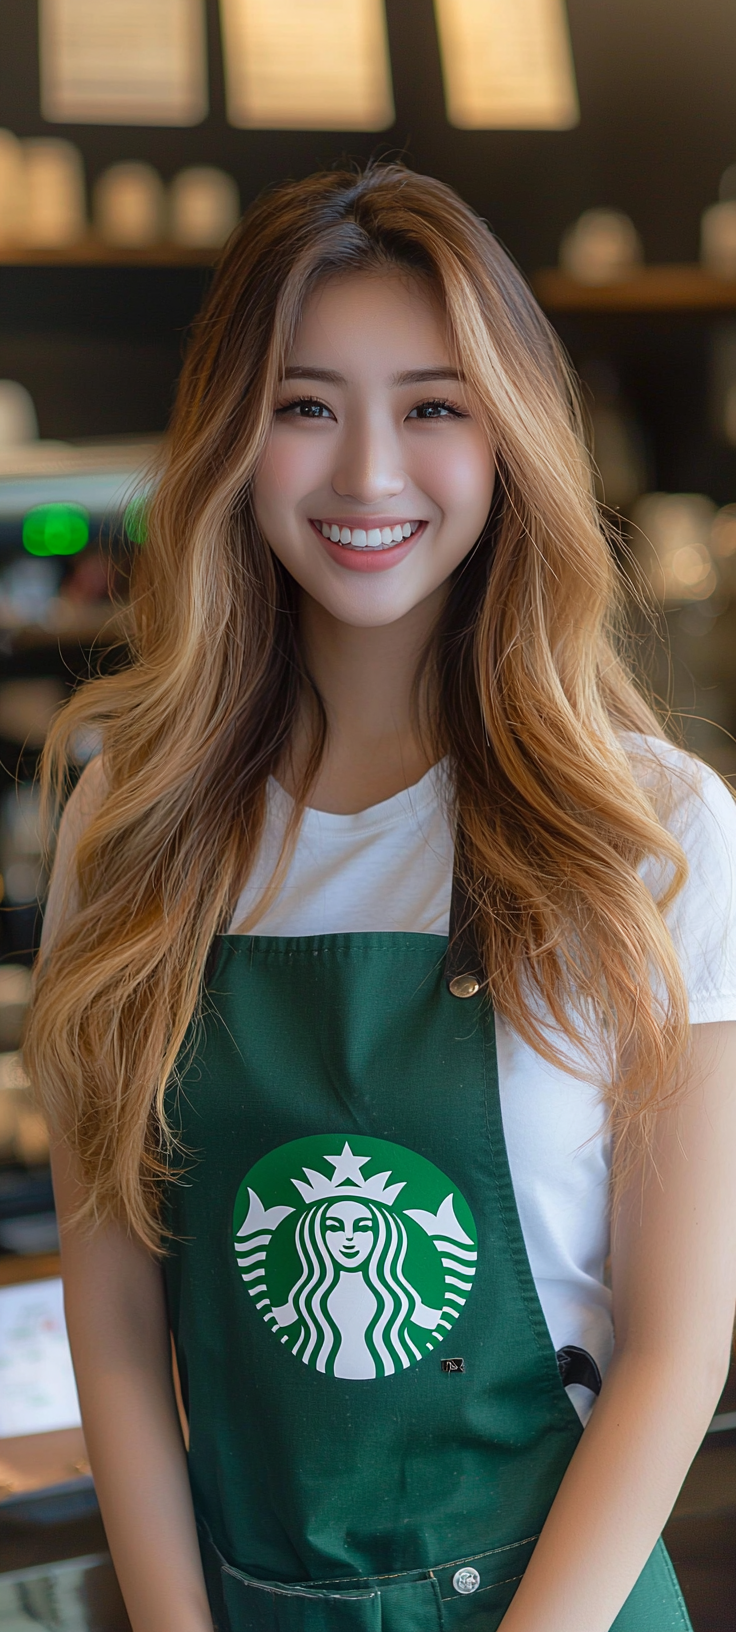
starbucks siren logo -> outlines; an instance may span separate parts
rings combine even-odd
[[[473,1217],[462,1195],[433,1164],[411,1150],[379,1139],[356,1136],[342,1142],[331,1135],[295,1140],[272,1151],[252,1168],[238,1191],[234,1213],[235,1251],[247,1292],[265,1322],[295,1356],[318,1371],[346,1379],[378,1379],[416,1364],[451,1332],[471,1290],[477,1257],[477,1238]]]

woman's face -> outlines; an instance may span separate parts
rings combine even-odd
[[[442,313],[426,284],[399,274],[355,273],[326,282],[309,299],[277,401],[269,443],[254,485],[258,524],[276,555],[304,590],[342,623],[367,627],[392,623],[437,591],[473,546],[486,521],[493,493],[495,465],[487,433],[476,417],[450,357]]]

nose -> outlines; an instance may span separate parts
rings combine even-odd
[[[333,491],[342,499],[351,499],[363,504],[375,504],[398,495],[404,488],[405,476],[401,463],[399,443],[392,421],[378,412],[351,416],[346,423],[332,480]]]

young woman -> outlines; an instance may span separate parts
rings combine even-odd
[[[715,1407],[728,1365],[735,1293],[736,811],[719,779],[668,744],[632,684],[610,633],[616,574],[595,503],[573,386],[555,338],[518,273],[484,225],[445,186],[393,164],[286,185],[255,205],[226,250],[190,349],[134,586],[131,666],[81,689],[54,727],[46,754],[47,787],[63,796],[74,732],[94,724],[105,740],[64,814],[27,1052],[52,1125],[69,1328],[91,1458],[110,1545],[136,1632],[436,1632],[608,1632],[661,1632],[690,1625],[659,1534]],[[189,1427],[188,1467],[172,1384],[171,1332]]]

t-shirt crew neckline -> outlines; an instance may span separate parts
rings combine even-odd
[[[418,817],[435,806],[446,792],[447,762],[446,758],[432,766],[419,781],[384,800],[353,813],[337,813],[325,811],[307,804],[302,813],[300,831],[305,838],[311,829],[318,828],[321,834],[349,835],[377,833],[405,823],[408,816]],[[268,779],[268,794],[273,814],[287,820],[294,807],[294,800],[274,777]]]

